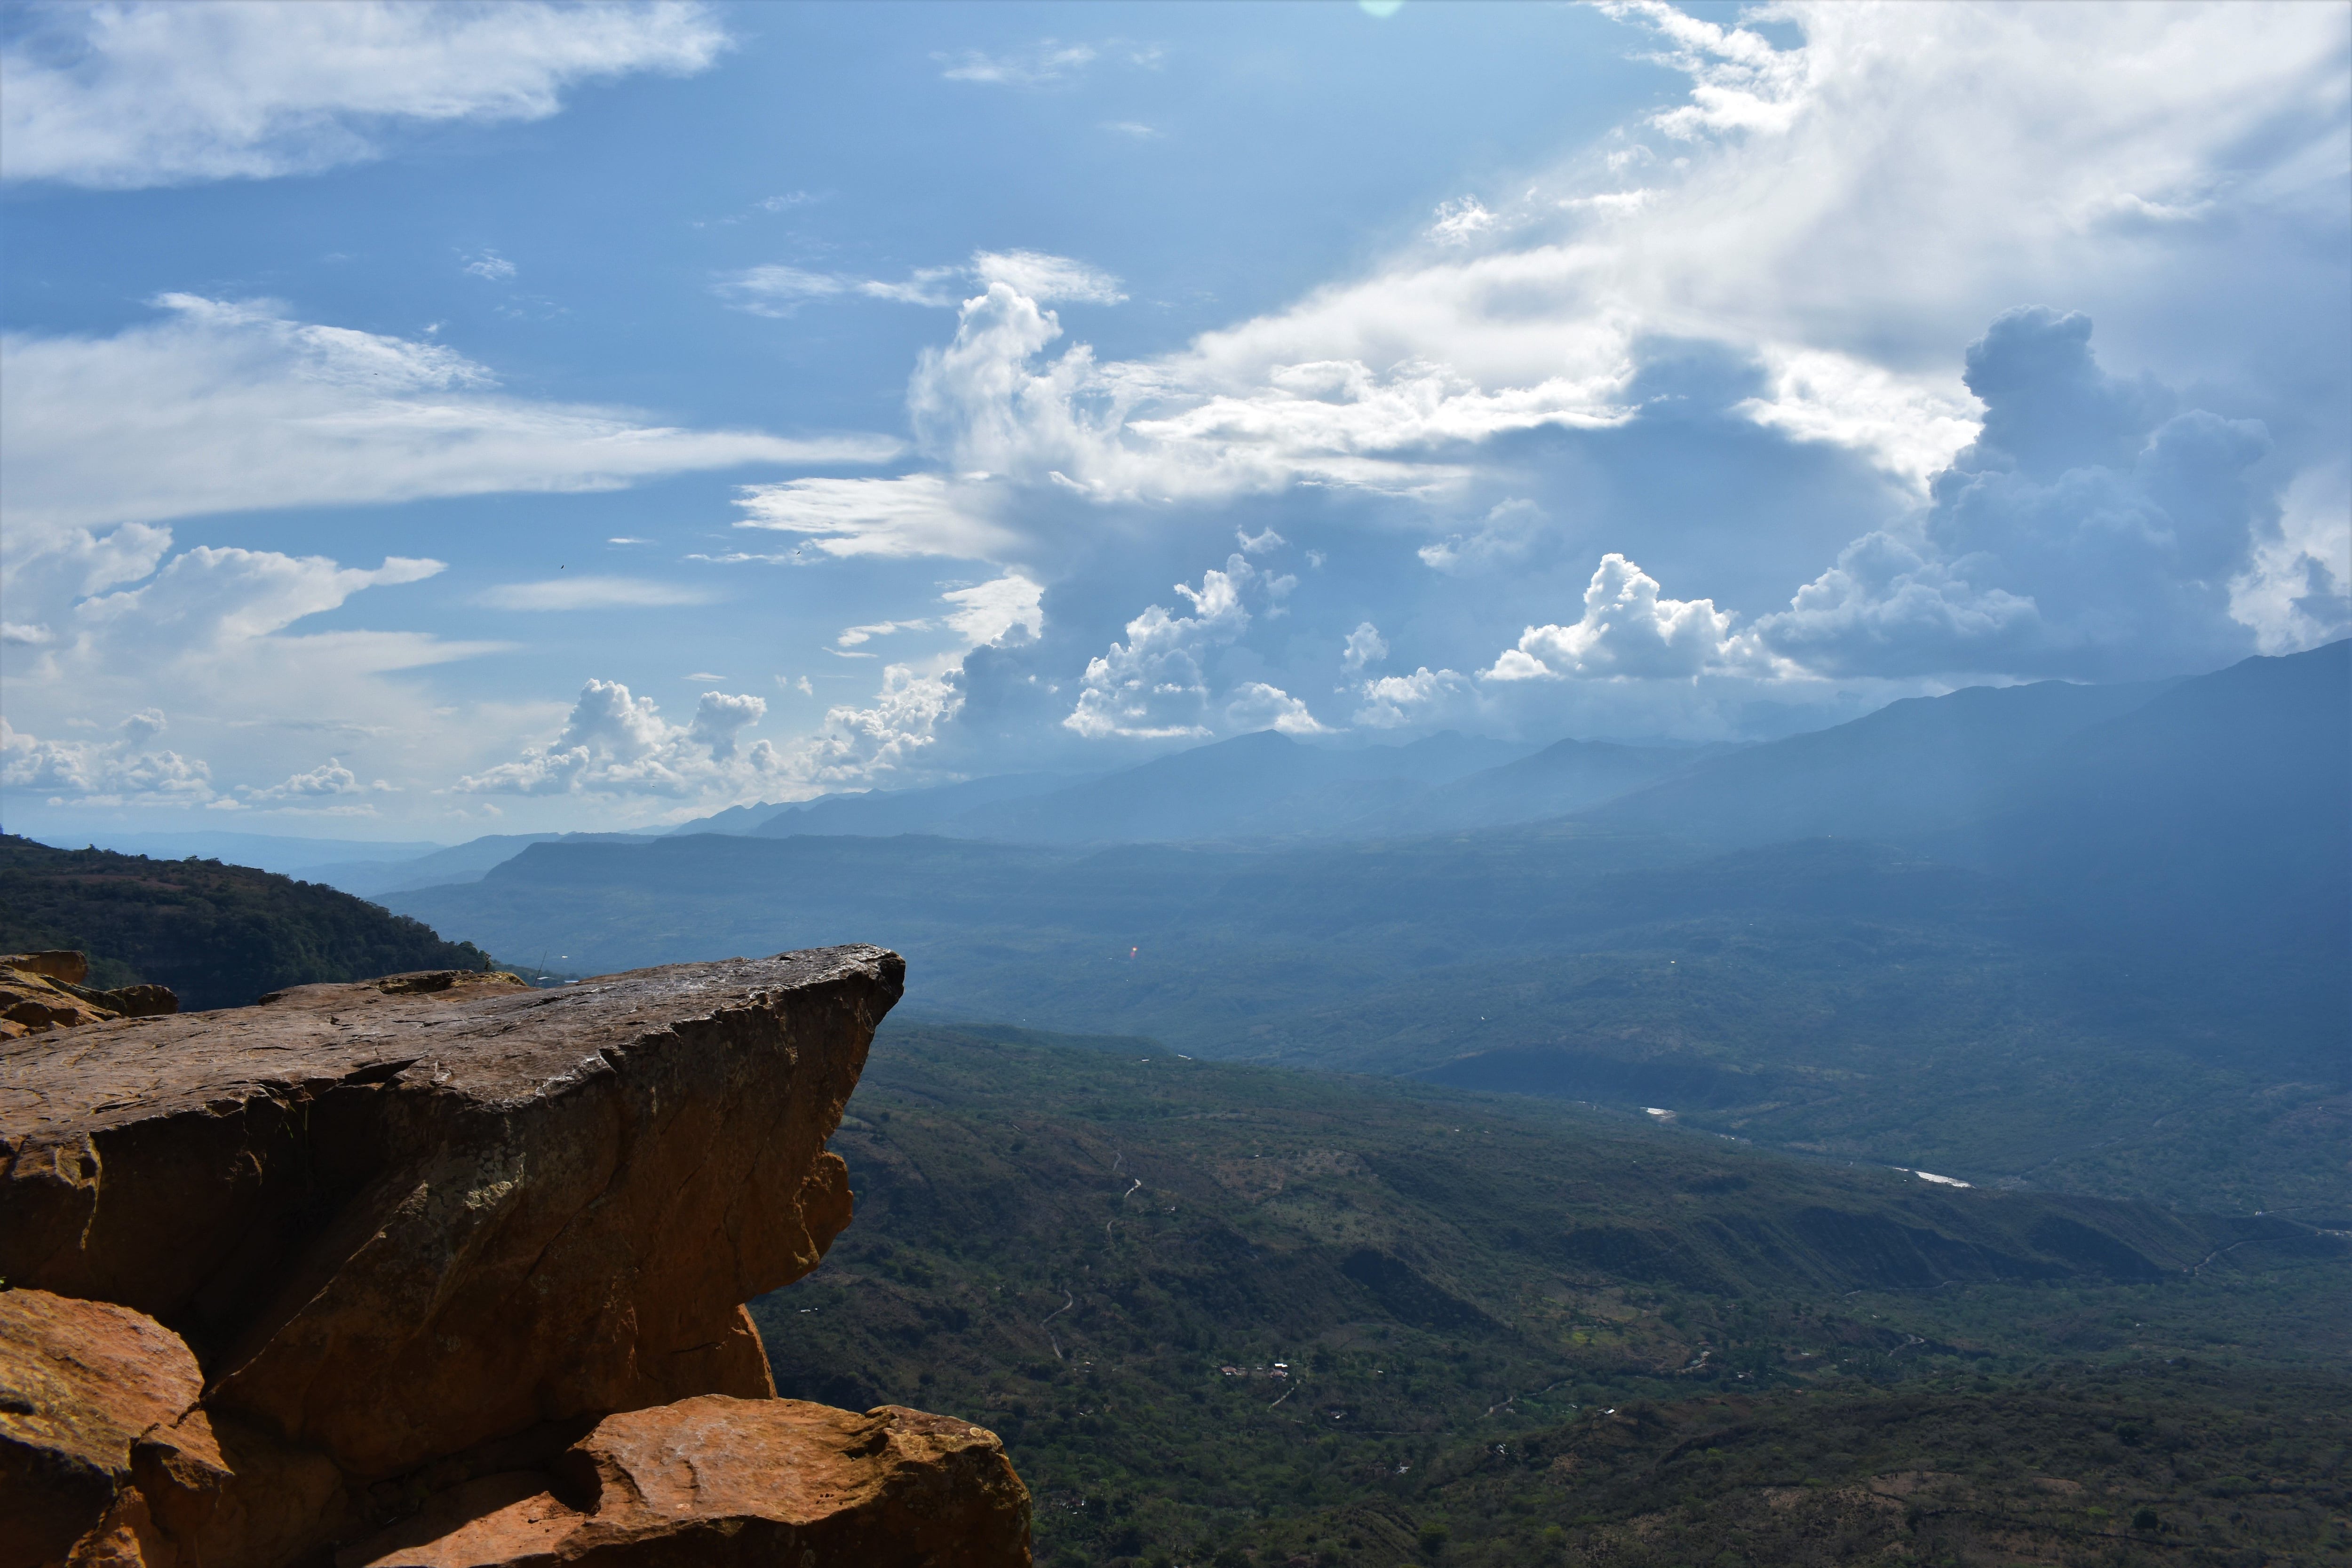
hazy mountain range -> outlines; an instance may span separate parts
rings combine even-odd
[[[664,836],[510,836],[386,862],[312,865],[296,874],[360,891],[510,962],[587,973],[855,939],[887,943],[909,957],[907,1016],[1154,1037],[1187,1053],[1391,1073],[1659,1109],[1725,1133],[1995,1179],[2274,1209],[2350,1210],[2340,1170],[2352,907],[2352,642],[2175,681],[2106,687],[2043,683],[1904,701],[1836,728],[1745,748],[1644,748],[1570,741],[1538,750],[1445,733],[1401,747],[1324,748],[1263,732],[1090,778],[1033,774],[733,811]]]
[[[1966,1174],[2273,1208],[2341,1205],[2340,1126],[2352,922],[2352,661],[2344,644],[2166,684],[1977,689],[1898,704],[1836,729],[1715,755],[1570,745],[1476,767],[1475,743],[1447,736],[1381,753],[1322,752],[1274,735],[1248,737],[1089,781],[1020,780],[992,802],[948,792],[848,798],[764,817],[749,835],[532,844],[473,882],[384,896],[390,906],[509,958],[588,972],[859,938],[908,953],[909,1016],[990,1019],[1089,1033],[1148,1035],[1189,1054],[1293,1062],[1664,1108],[1696,1126]],[[1507,817],[1500,825],[1391,833],[1244,831],[1244,825],[1312,824],[1315,805],[1367,785],[1412,787],[1366,812]],[[810,819],[872,827],[929,798],[953,814],[923,834],[796,833]],[[1565,815],[1538,806],[1588,790],[1598,798]]]
[[[862,938],[905,952],[910,983],[838,1135],[858,1184],[859,1222],[819,1276],[753,1305],[785,1392],[863,1405],[900,1398],[986,1415],[1044,1496],[1116,1499],[1040,1511],[1058,1562],[1173,1535],[1255,1542],[1289,1560],[1321,1540],[1409,1556],[1429,1539],[1500,1542],[1571,1461],[1599,1524],[1673,1503],[1674,1561],[1768,1561],[1802,1482],[1923,1471],[1972,1477],[1966,1515],[2009,1539],[2071,1540],[2081,1521],[2034,1485],[1969,1468],[1989,1445],[2158,1510],[2192,1493],[2186,1470],[2143,1474],[2136,1447],[2043,1408],[2112,1373],[2163,1378],[2164,1442],[2224,1487],[2323,1485],[2266,1445],[2282,1405],[2307,1425],[2339,1409],[2340,1311],[2352,1103],[2352,643],[2166,683],[1979,689],[1896,704],[1840,727],[1748,748],[1515,747],[1454,735],[1349,751],[1257,734],[1097,776],[1024,775],[730,811],[666,835],[500,836],[447,847],[173,840],[154,851],[278,858],[515,963],[586,973]],[[25,939],[168,960],[91,887],[91,857],[23,847],[66,910]],[[391,917],[327,889],[199,866],[186,876],[262,884],[291,951],[304,900],[365,938]],[[1748,1491],[1676,1464],[1730,1452]],[[2242,1524],[2268,1550],[2317,1528]],[[215,933],[250,946],[253,910]],[[113,868],[155,894],[153,866]]]

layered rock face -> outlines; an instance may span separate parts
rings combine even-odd
[[[180,1346],[202,1378],[200,1398],[172,1392],[106,1419],[67,1417],[87,1454],[26,1422],[56,1401],[0,1389],[1,1496],[50,1499],[58,1521],[24,1560],[277,1565],[326,1563],[717,1563],[708,1541],[767,1541],[791,1563],[1026,1563],[1027,1500],[993,1436],[961,1423],[887,1409],[862,1417],[778,1399],[743,1302],[806,1274],[851,1216],[846,1168],[824,1148],[904,974],[896,954],[858,946],[636,972],[545,992],[502,976],[450,972],[293,989],[251,1008],[93,1023],[0,1043],[0,1272],[32,1333],[8,1333],[0,1377],[29,1387],[143,1333]],[[662,1456],[693,1450],[688,1485]]]

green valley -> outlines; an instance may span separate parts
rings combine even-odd
[[[835,1145],[850,1162],[860,1215],[816,1275],[754,1306],[783,1392],[851,1405],[893,1401],[963,1415],[1002,1432],[1037,1497],[1041,1563],[1307,1563],[1808,1561],[1756,1547],[1776,1488],[1876,1519],[1854,1490],[1958,1473],[1936,1496],[2012,1529],[2042,1529],[2050,1480],[2084,1488],[2127,1476],[2087,1415],[2038,1468],[2005,1439],[1973,1458],[1951,1453],[2078,1397],[2110,1423],[2197,1433],[2196,1474],[2249,1488],[2259,1471],[2320,1501],[2292,1549],[2326,1540],[2341,1487],[2346,1237],[2282,1218],[2210,1216],[2140,1204],[1961,1189],[1880,1167],[1765,1152],[1640,1117],[1408,1083],[1192,1060],[1152,1042],[887,1025]],[[1679,1539],[1691,1435],[1737,1428],[1704,1446],[1724,1451],[1706,1557],[1626,1555],[1619,1536]],[[2184,1520],[2204,1494],[2187,1479],[2133,1482]],[[1876,1435],[1822,1447],[1818,1410]],[[1891,1535],[1934,1561],[1940,1526]],[[2219,1521],[2231,1550],[2273,1537]],[[1957,1425],[1922,1417],[1930,1407],[1971,1412]],[[2295,1453],[2273,1463],[2268,1445],[2284,1431]]]

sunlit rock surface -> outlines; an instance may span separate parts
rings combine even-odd
[[[589,1562],[615,1567],[689,1563],[722,1568],[815,1561],[896,1568],[930,1564],[1003,1568],[1028,1563],[1028,1498],[994,1435],[961,1421],[887,1405],[861,1415],[803,1401],[705,1396],[609,1417],[541,1474],[525,1471],[486,1477],[405,1523],[339,1555],[337,1568],[495,1568],[510,1563]]]
[[[662,1492],[673,1535],[704,1506],[793,1532],[809,1545],[865,1541],[888,1519],[909,1542],[928,1539],[901,1510],[967,1484],[986,1518],[1012,1520],[1025,1561],[1027,1500],[990,1436],[914,1412],[797,1416],[786,1441],[780,1403],[743,1302],[805,1275],[851,1217],[846,1167],[825,1149],[878,1022],[901,992],[903,962],[879,948],[848,947],[630,973],[541,991],[505,976],[445,972],[291,989],[252,1008],[79,1024],[0,1043],[0,1273],[13,1286],[139,1318],[200,1371],[203,1389],[157,1399],[135,1431],[89,1426],[106,1483],[42,1491],[88,1531],[113,1508],[173,1554],[209,1564],[307,1563],[431,1507],[444,1516],[532,1477],[577,1516],[572,1540],[654,1539],[608,1511],[638,1491],[564,1488],[551,1468],[633,1451],[622,1419],[677,1422],[715,1456],[743,1422],[740,1463],[721,1493]],[[840,1454],[839,1522],[807,1502],[832,1438],[866,1447]],[[882,1561],[861,1544],[839,1561]]]

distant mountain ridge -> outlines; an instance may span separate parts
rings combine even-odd
[[[446,847],[437,842],[320,838],[209,829],[180,832],[53,834],[41,841],[60,840],[55,847],[68,849],[87,847],[162,860],[205,858],[289,875],[328,865],[388,865],[414,860]]]
[[[2333,1114],[2309,1109],[2345,1079],[2348,952],[2336,934],[2352,895],[2343,679],[2349,644],[2165,685],[1981,689],[1901,706],[1847,727],[1717,756],[1599,805],[1552,819],[1411,835],[1098,843],[1108,823],[1254,755],[1287,761],[1298,749],[1273,737],[1178,754],[1138,787],[1108,780],[1009,804],[1066,812],[1068,842],[814,836],[533,846],[471,887],[425,889],[390,901],[502,952],[558,952],[603,970],[857,938],[906,952],[913,1015],[1155,1037],[1180,1051],[1389,1073],[1428,1072],[1484,1057],[1475,1080],[1678,1109],[1720,1131],[1985,1175],[2079,1168],[2095,1191],[2163,1191],[2206,1202],[2219,1179],[2268,1208],[2324,1202],[2343,1182],[2322,1151]],[[1510,767],[1582,766],[1592,753],[1576,746],[1469,775],[1465,795]],[[2095,1173],[2084,1152],[2110,1142],[2145,1168],[2137,1176]],[[2194,1164],[2215,1139],[2235,1150],[2226,1178]]]
[[[951,827],[958,835],[1045,844],[1142,842],[1329,833],[1336,804],[1363,803],[1353,815],[1390,808],[1423,791],[1517,759],[1527,747],[1446,731],[1402,745],[1342,749],[1307,746],[1278,731],[1265,731],[1187,750],[1052,794],[977,809],[956,819]]]
[[[547,842],[597,843],[648,841],[652,836],[623,833],[540,833],[485,836],[408,859],[391,862],[354,861],[305,867],[300,873],[304,880],[324,883],[357,896],[373,899],[394,892],[474,880],[533,844]]]
[[[1090,775],[1026,773],[992,776],[922,789],[832,795],[773,810],[748,831],[751,836],[772,837],[833,835],[872,837],[942,831],[975,811],[1056,791],[1082,782]]]
[[[1629,793],[1588,811],[1589,820],[1618,827],[1673,832],[1728,848],[1823,836],[1888,839],[1953,826],[1986,815],[2053,748],[2087,728],[2144,706],[2174,683],[2087,686],[2052,681],[2025,686],[1969,688],[1940,697],[1903,700],[1853,721],[1703,762],[1682,776]]]
[[[2159,910],[2193,910],[2201,926],[2245,942],[2281,943],[2340,955],[2352,946],[2352,906],[2345,876],[2352,844],[2352,640],[2299,654],[2252,660],[2168,688],[2146,703],[2068,735],[1994,791],[1978,821],[1920,843],[1946,858],[1981,866],[2100,920],[2140,924]]]
[[[1570,739],[1544,747],[1444,731],[1403,744],[1340,747],[1309,744],[1272,730],[1201,745],[1104,774],[1001,774],[930,788],[827,795],[804,803],[736,807],[671,829],[672,837],[719,832],[763,838],[832,834],[876,837],[908,832],[1023,843],[1058,845],[1378,837],[1508,824],[1563,815],[1689,769],[1733,746],[1636,746]]]
[[[1744,749],[1727,742],[1695,747],[1639,747],[1611,742],[1568,739],[1518,760],[1444,784],[1382,816],[1355,824],[1363,832],[1391,835],[1504,826],[1570,815],[1704,765],[1718,756]]]

